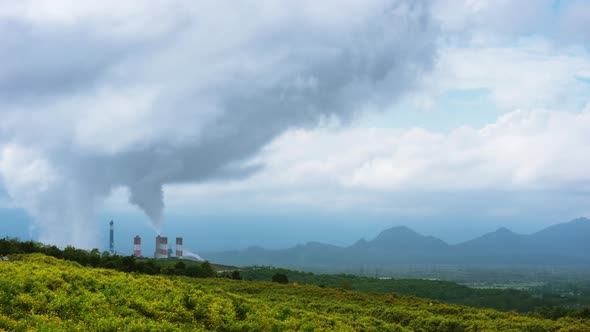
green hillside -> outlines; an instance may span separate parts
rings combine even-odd
[[[371,295],[349,291],[311,286],[282,285],[274,283],[240,281],[217,278],[200,279],[181,276],[155,276],[118,272],[106,269],[83,267],[77,263],[65,261],[39,254],[11,256],[11,261],[0,261],[0,329],[21,331],[32,330],[48,331],[61,330],[139,331],[148,330],[169,331],[178,330],[263,331],[329,330],[346,331],[360,330],[369,331],[494,331],[590,331],[590,322],[571,318],[554,321],[485,309],[478,309],[392,294]]]
[[[590,284],[586,282],[580,282],[562,285],[565,290],[558,292],[547,288],[553,284],[528,290],[506,289],[483,289],[473,288],[447,281],[414,279],[382,279],[343,274],[317,274],[300,271],[269,267],[251,267],[242,269],[240,273],[244,280],[255,281],[269,281],[277,273],[286,275],[291,282],[296,281],[301,284],[338,288],[370,293],[395,293],[439,300],[445,302],[485,308],[491,308],[503,311],[534,312],[538,314],[550,313],[546,317],[553,317],[557,314],[574,316],[585,315],[590,318],[589,310],[590,300]]]

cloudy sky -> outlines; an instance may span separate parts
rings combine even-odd
[[[27,237],[51,243],[103,248],[106,219],[120,220],[121,243],[136,232],[151,237],[156,231],[181,233],[197,242],[193,247],[204,250],[256,245],[283,247],[312,240],[346,244],[362,237],[371,237],[385,227],[402,224],[454,243],[503,225],[524,233],[581,216],[590,216],[590,4],[583,0],[284,1],[22,1],[0,1],[0,225],[3,235]]]

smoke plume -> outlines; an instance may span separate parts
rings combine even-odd
[[[189,251],[185,249],[184,252],[183,258],[190,258],[194,259],[198,261],[205,261],[205,259],[204,259],[199,255],[198,254],[191,251]]]
[[[0,174],[4,188],[15,204],[27,210],[34,220],[42,241],[88,247],[95,246],[94,209],[116,186],[129,188],[129,202],[142,209],[158,230],[163,218],[163,184],[223,180],[248,176],[263,166],[247,162],[262,147],[288,128],[315,126],[319,121],[335,119],[345,122],[364,108],[386,106],[411,87],[422,72],[430,67],[434,52],[434,32],[427,5],[420,1],[223,1],[183,2],[104,1],[99,4],[67,1],[52,1],[53,11],[32,0],[0,5],[0,118]]]

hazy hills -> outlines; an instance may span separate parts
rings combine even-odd
[[[504,227],[466,242],[450,245],[435,237],[422,235],[404,226],[393,227],[383,231],[373,239],[369,241],[362,239],[347,247],[342,247],[314,242],[280,250],[269,250],[258,247],[252,247],[242,250],[207,253],[205,258],[216,262],[235,265],[268,265],[286,267],[331,269],[345,266],[388,267],[403,265],[436,265],[487,266],[588,266],[590,262],[590,219],[580,218],[566,223],[550,226],[534,234],[526,235],[515,233]]]

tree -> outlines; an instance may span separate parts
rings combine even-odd
[[[187,275],[191,277],[200,277],[201,269],[199,266],[195,265],[189,265],[186,269],[186,275]]]
[[[272,276],[272,282],[276,282],[282,284],[287,284],[289,283],[288,278],[285,274],[281,273],[277,273]]]
[[[242,280],[242,278],[239,272],[240,271],[234,270],[231,275],[231,279],[238,280]]]
[[[136,271],[135,258],[134,256],[125,256],[120,259],[120,263],[119,270],[126,272],[131,272]]]
[[[95,248],[89,252],[88,259],[89,264],[94,267],[98,266],[98,265],[100,262],[101,258],[99,249]]]
[[[23,241],[25,242],[21,242],[21,250],[25,253],[30,253],[37,252],[38,250],[38,246],[35,242],[31,241]]]
[[[180,275],[186,275],[187,273],[186,269],[186,265],[184,262],[180,261],[179,261],[174,265],[175,269],[175,274]]]
[[[145,261],[137,261],[136,264],[136,270],[142,273],[153,275],[161,273],[160,272],[160,268],[158,267],[153,259],[149,259]]]
[[[48,245],[50,246],[43,247],[45,248],[41,251],[45,254],[54,257],[58,258],[62,258],[62,252],[57,246],[53,245]]]
[[[209,262],[207,261],[206,261],[199,265],[190,265],[186,267],[186,271],[185,274],[192,277],[205,278],[209,277],[213,277],[217,274],[216,273]]]
[[[200,266],[203,272],[203,277],[212,277],[216,275],[216,272],[208,261],[204,261]]]

